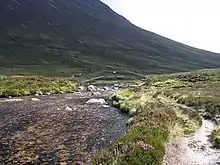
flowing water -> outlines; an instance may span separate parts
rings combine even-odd
[[[0,99],[0,165],[7,165],[34,164],[45,164],[49,165],[64,164],[72,165],[87,164],[92,156],[96,155],[98,151],[111,145],[116,140],[126,132],[126,126],[127,116],[121,113],[115,108],[98,104],[85,104],[91,98],[110,97],[110,92],[104,92],[99,96],[92,96],[91,92],[82,92],[83,93],[53,95],[47,96],[37,96],[38,101],[34,101],[29,97],[20,98],[16,100],[10,99]]]

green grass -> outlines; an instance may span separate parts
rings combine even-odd
[[[220,101],[220,69],[215,70],[203,70],[192,72],[164,75],[153,75],[149,76],[142,82],[140,81],[135,84],[131,84],[129,88],[118,91],[112,97],[113,101],[113,105],[120,109],[124,113],[128,113],[133,109],[137,110],[130,125],[127,133],[122,137],[110,148],[102,151],[92,160],[92,164],[99,165],[103,164],[110,165],[152,165],[159,165],[162,163],[165,152],[165,147],[167,143],[175,138],[183,136],[189,136],[201,126],[203,113],[211,113],[211,119],[215,119],[216,115],[219,115],[220,111],[219,107]],[[219,127],[213,131],[213,141],[216,147],[219,145]],[[140,142],[153,147],[149,149],[145,149],[140,145]]]
[[[97,157],[93,159],[92,164],[104,164],[127,165],[138,165],[149,164],[158,165],[162,163],[163,158],[165,151],[165,145],[170,139],[181,135],[190,134],[200,127],[201,123],[201,119],[198,114],[198,113],[190,111],[180,105],[173,100],[167,97],[163,93],[164,89],[157,89],[154,87],[139,87],[135,86],[135,87],[130,88],[119,91],[112,96],[113,104],[123,112],[127,113],[134,108],[138,110],[135,116],[129,132],[115,143],[113,147],[107,150],[101,152]],[[153,149],[148,149],[146,150],[138,144],[140,141],[144,143],[153,147]]]
[[[70,67],[71,66],[65,65],[46,65],[40,64],[42,65],[15,65],[8,67],[0,66],[0,75],[11,76],[17,75],[26,76],[39,76],[54,77],[61,76],[65,77],[69,77],[76,73],[79,73],[79,69]],[[80,71],[81,73],[81,70]]]
[[[214,119],[216,115],[219,115],[220,113],[220,69],[215,69],[217,70],[203,70],[195,72],[189,73],[179,74],[173,75],[173,78],[178,79],[178,80],[188,84],[190,84],[186,86],[181,88],[177,88],[167,89],[166,91],[166,95],[174,99],[179,103],[184,104],[195,109],[199,111],[205,112],[210,114],[211,118]]]
[[[35,76],[1,76],[0,79],[0,97],[9,97],[9,96],[13,97],[20,96],[24,96],[38,94],[54,93],[65,92],[72,92],[76,91],[76,86],[72,80],[71,79],[63,78],[42,77]]]
[[[207,68],[211,68],[220,67],[219,61],[220,55],[218,54],[198,49],[176,42],[145,30],[139,28],[133,25],[128,21],[107,8],[101,1],[91,2],[79,1],[75,1],[70,4],[64,1],[58,1],[55,6],[64,14],[57,16],[57,10],[50,10],[51,18],[39,19],[37,14],[40,10],[43,13],[48,12],[47,4],[43,3],[38,6],[31,5],[26,11],[26,5],[21,3],[19,9],[15,3],[10,4],[15,10],[10,10],[6,7],[1,7],[0,47],[0,74],[11,75],[17,74],[51,76],[69,76],[78,71],[86,74],[95,73],[106,69],[110,70],[114,69],[128,71],[123,73],[125,76],[129,72],[133,72],[138,73],[135,75],[149,74],[169,73]],[[8,0],[1,0],[1,6],[8,6]],[[32,22],[29,17],[30,11],[32,12]],[[76,11],[75,6],[80,6]],[[89,17],[84,15],[89,12]],[[49,23],[45,25],[45,19]],[[69,21],[70,16],[72,21]],[[51,68],[55,69],[52,72]]]
[[[214,147],[219,148],[220,148],[220,126],[218,126],[213,130],[212,134],[212,138],[214,146]]]

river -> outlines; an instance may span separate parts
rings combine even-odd
[[[5,165],[36,164],[42,164],[53,165],[60,164],[79,165],[88,164],[89,160],[102,149],[110,146],[116,140],[126,132],[126,126],[127,116],[120,113],[117,109],[99,104],[86,104],[86,101],[92,98],[109,97],[112,92],[102,92],[100,96],[92,96],[92,92],[81,92],[83,93],[61,94],[45,96],[36,96],[35,101],[31,100],[31,97],[22,97],[21,100],[5,99],[0,99],[0,164]]]

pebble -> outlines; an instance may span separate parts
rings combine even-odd
[[[73,109],[67,106],[65,109],[67,111],[72,111]]]
[[[36,98],[31,98],[31,101],[40,101],[40,99]]]
[[[106,85],[103,89],[106,91],[110,90],[109,89]]]
[[[80,86],[77,88],[81,91],[84,91],[86,89],[82,86]]]
[[[51,95],[51,93],[49,92],[47,92],[46,95]]]
[[[129,110],[129,114],[130,116],[134,115],[137,111],[137,109],[135,108],[133,108]]]
[[[101,95],[101,93],[99,92],[92,92],[92,95]]]
[[[112,106],[106,105],[101,105],[105,108],[110,108]]]
[[[96,86],[92,85],[89,85],[88,87],[88,91],[96,91]]]

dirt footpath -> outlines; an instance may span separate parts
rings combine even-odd
[[[166,155],[164,159],[163,165],[220,165],[220,150],[218,150],[212,147],[212,143],[210,141],[210,136],[214,127],[214,125],[211,121],[205,120],[203,120],[203,123],[199,130],[198,130],[190,137],[186,137],[175,140],[168,145],[166,151]]]

